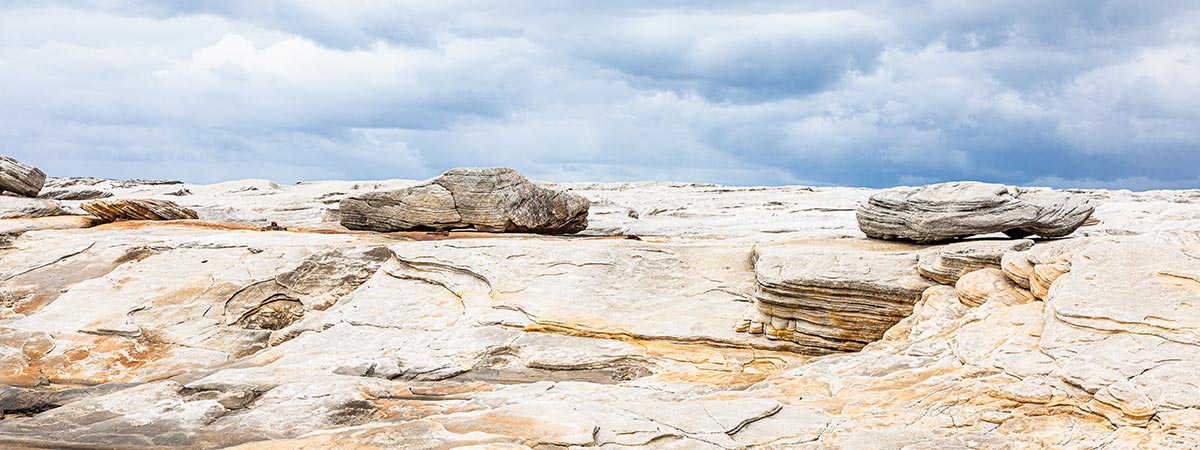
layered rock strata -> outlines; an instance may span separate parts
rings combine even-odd
[[[337,226],[335,209],[341,199],[368,190],[405,188],[414,181],[320,182],[275,186],[263,180],[184,186],[102,181],[85,183],[123,198],[155,197],[188,188],[188,204],[210,221],[146,221],[88,228],[95,220],[86,215],[0,220],[0,380],[0,448],[363,448],[882,449],[1076,449],[1195,448],[1200,439],[1199,367],[1200,191],[1081,191],[1076,194],[1104,200],[1095,211],[1100,224],[1069,239],[1040,242],[1002,258],[1003,277],[990,266],[961,275],[955,287],[929,282],[904,318],[857,352],[830,354],[830,339],[812,337],[803,343],[731,330],[747,308],[757,314],[756,297],[795,295],[789,278],[829,298],[824,317],[847,329],[877,326],[844,311],[918,276],[917,255],[938,248],[861,239],[852,211],[871,191],[835,188],[746,188],[658,183],[574,184],[596,202],[589,230],[577,238],[469,233],[358,233]],[[853,290],[814,282],[830,278],[885,285]],[[1029,301],[1019,281],[1041,285],[1043,301]],[[292,231],[267,233],[260,226],[277,219]]]
[[[389,231],[474,228],[481,231],[556,234],[578,233],[587,227],[589,201],[580,195],[566,191],[557,191],[537,186],[510,168],[460,168],[453,169],[430,181],[402,190],[373,192],[345,198],[339,206],[342,226],[355,230]]]
[[[1001,262],[1001,269],[1011,280],[1021,287],[1027,289],[1038,299],[1043,299],[1047,297],[1050,286],[1056,279],[1070,271],[1070,262],[1073,256],[1073,251],[1087,241],[1081,240],[1065,240],[1046,243],[1024,251],[1010,252],[1003,255]]]
[[[26,197],[37,197],[46,180],[46,174],[36,167],[25,164],[9,156],[0,154],[0,193],[7,192]]]
[[[976,240],[970,241],[956,242],[934,250],[922,253],[919,259],[917,269],[921,275],[942,284],[953,285],[962,276],[970,272],[986,268],[1000,268],[1002,256],[1006,253],[1027,250],[1035,244],[1032,240],[1023,239],[1010,241]]]
[[[1084,199],[1063,192],[1049,191],[1032,191],[1000,185],[975,182],[952,182],[918,187],[902,187],[883,190],[871,196],[857,211],[858,228],[869,237],[892,240],[903,239],[919,242],[933,242],[984,234],[1002,232],[1015,237],[1034,235],[1045,237],[1062,237],[1083,225],[1095,208]]]
[[[194,211],[170,201],[157,199],[121,199],[119,200],[97,200],[84,203],[80,205],[82,209],[106,222],[126,220],[173,220],[198,219],[198,214]]]
[[[757,286],[752,307],[738,324],[735,330],[803,344],[808,351],[817,354],[839,351],[854,351],[881,337],[887,329],[911,313],[913,305],[932,283],[919,276],[916,269],[917,257],[915,253],[868,246],[864,247],[847,245],[821,248],[808,246],[764,246],[757,249],[754,260]]]
[[[31,198],[15,197],[0,195],[0,219],[11,219],[34,218],[63,215],[67,214],[59,204],[51,201]]]

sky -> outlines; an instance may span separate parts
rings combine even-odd
[[[968,180],[1057,187],[1152,189],[1200,188],[1200,1],[988,0],[743,2],[711,1],[259,1],[223,0],[191,2],[0,0],[0,151],[58,176],[177,179],[199,183],[258,177],[284,183],[322,179],[424,179],[459,166],[507,166],[544,181],[674,181],[750,185],[837,185],[877,187]]]

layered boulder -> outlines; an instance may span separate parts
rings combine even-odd
[[[1035,235],[1043,237],[1059,237],[1068,235],[1084,224],[1094,210],[1093,206],[1080,197],[1057,191],[1032,191],[1002,185],[976,182],[952,182],[916,187],[900,187],[879,191],[857,210],[859,229],[869,237],[892,240],[902,239],[925,243],[999,232],[1015,237]]]
[[[171,220],[198,219],[198,215],[195,211],[167,200],[151,199],[123,199],[119,200],[96,200],[80,204],[81,208],[106,222],[126,220]]]
[[[46,180],[46,174],[36,167],[28,165],[6,155],[0,154],[0,192],[9,192],[26,197],[37,197]]]
[[[395,231],[470,228],[492,232],[522,232],[548,234],[570,234],[585,230],[590,202],[582,196],[568,191],[558,191],[537,186],[515,171],[507,168],[459,168],[453,169],[434,179],[406,189],[374,192],[346,198],[340,202],[341,224],[350,229],[388,232]]]
[[[34,218],[63,215],[67,214],[60,205],[52,201],[32,198],[25,198],[6,196],[0,196],[0,219],[17,219]]]
[[[914,253],[874,247],[868,248],[835,245],[823,248],[800,246],[773,246],[756,249],[754,263],[757,286],[753,299],[753,305],[735,328],[736,331],[765,334],[768,338],[786,340],[801,344],[816,354],[845,351],[857,351],[869,343],[880,339],[889,328],[912,313],[914,304],[920,299],[923,291],[935,284],[918,275],[916,268],[917,258]]]

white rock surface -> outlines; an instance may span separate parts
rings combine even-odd
[[[944,256],[970,254],[962,245],[920,246],[867,240],[858,230],[853,208],[873,191],[836,188],[741,188],[653,183],[569,184],[593,202],[587,230],[576,236],[349,232],[338,225],[337,203],[351,192],[405,187],[414,182],[318,182],[287,186],[252,180],[214,185],[51,179],[46,186],[112,192],[114,199],[160,197],[197,211],[205,221],[123,222],[100,225],[82,216],[0,220],[0,359],[0,447],[13,448],[477,448],[808,448],[1193,448],[1200,439],[1200,325],[1195,307],[1200,285],[1200,191],[1079,191],[1096,204],[1095,221],[1062,240],[1036,240],[1025,250],[988,251],[985,267],[949,263],[958,289],[922,278],[919,259],[932,251]],[[764,328],[764,335],[736,332],[747,311]],[[271,220],[289,231],[263,231]],[[61,201],[72,212],[79,201]]]

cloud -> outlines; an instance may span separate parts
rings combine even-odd
[[[178,178],[200,182],[252,177],[287,182],[305,179],[424,178],[454,166],[506,165],[550,181],[647,179],[745,184],[828,184],[877,186],[958,179],[1119,187],[1197,187],[1194,168],[1200,163],[1200,116],[1199,7],[1192,2],[1070,1],[807,2],[801,6],[770,2],[637,2],[569,3],[374,1],[157,2],[101,0],[0,4],[0,151],[37,164],[53,175]]]

